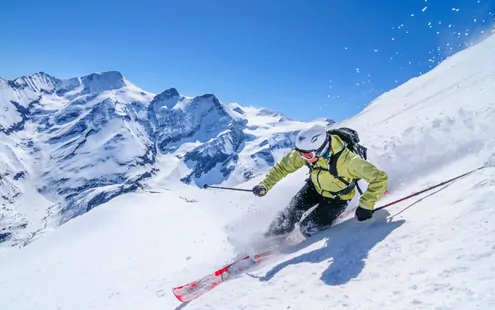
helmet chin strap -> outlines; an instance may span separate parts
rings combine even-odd
[[[330,141],[328,141],[327,140],[326,145],[321,152],[323,154],[318,157],[328,158],[328,157],[330,153]]]

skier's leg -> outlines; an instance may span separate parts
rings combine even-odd
[[[329,228],[332,224],[338,217],[338,216],[344,212],[350,201],[348,200],[343,200],[338,197],[332,199],[330,198],[322,197],[317,208],[302,221],[300,226],[302,234],[308,237],[322,230]]]
[[[307,182],[293,198],[286,209],[279,213],[269,226],[268,230],[265,234],[265,237],[283,235],[290,233],[294,229],[295,225],[300,219],[303,213],[319,202],[319,196],[311,183],[312,182]]]

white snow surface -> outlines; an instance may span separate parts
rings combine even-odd
[[[369,147],[369,159],[390,175],[390,193],[379,202],[378,207],[486,164],[492,164],[457,181],[377,212],[370,221],[358,222],[351,218],[293,248],[249,273],[223,284],[189,304],[180,304],[172,294],[172,288],[197,279],[229,263],[235,257],[259,246],[251,241],[290,200],[303,183],[307,172],[305,167],[281,181],[266,197],[258,198],[248,193],[197,188],[179,183],[121,196],[68,222],[49,235],[23,248],[0,256],[0,310],[47,309],[148,309],[439,309],[495,309],[495,82],[495,35],[451,57],[427,74],[411,80],[377,99],[358,115],[337,125],[352,127],[359,131],[363,144]],[[239,186],[249,189],[261,179],[261,175]]]

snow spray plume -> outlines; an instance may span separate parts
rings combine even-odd
[[[252,190],[248,189],[244,189],[234,188],[226,187],[212,186],[205,184],[204,187],[205,189],[210,188],[222,189],[227,190],[239,191],[248,192],[252,192]]]
[[[491,165],[486,165],[485,163],[485,165],[478,168],[472,170],[456,177],[430,187],[421,191],[414,193],[410,195],[397,200],[380,207],[374,209],[375,212],[382,209],[386,208],[390,206],[398,203],[426,192],[442,186],[446,184],[454,181],[479,170],[489,167],[494,167]]]

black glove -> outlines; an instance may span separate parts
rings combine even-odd
[[[254,186],[252,190],[254,194],[255,195],[259,197],[264,196],[267,192],[267,191],[266,187],[260,184],[255,186]]]
[[[362,221],[370,219],[373,215],[374,211],[373,210],[365,209],[360,206],[356,209],[355,214],[355,216],[358,221]]]

